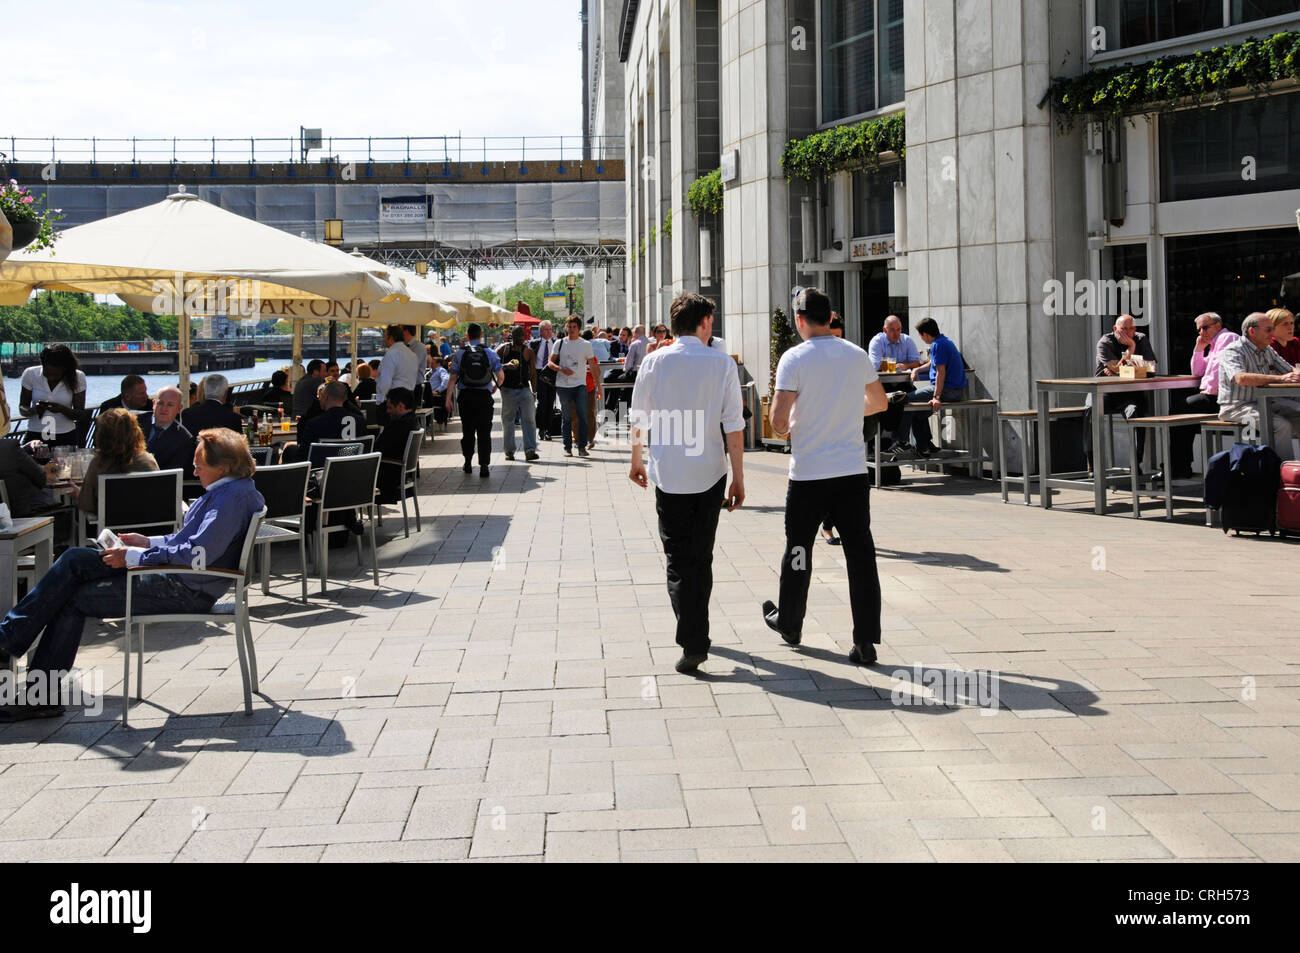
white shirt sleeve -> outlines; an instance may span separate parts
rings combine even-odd
[[[723,385],[723,398],[721,408],[721,420],[723,431],[728,434],[744,430],[743,402],[738,375],[734,371],[734,363],[724,375]],[[728,365],[733,363],[728,359]]]
[[[775,388],[780,391],[799,392],[798,360],[793,351],[787,351],[781,358],[778,364]]]

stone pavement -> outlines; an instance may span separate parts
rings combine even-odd
[[[789,648],[762,624],[758,603],[776,596],[787,457],[747,453],[747,506],[719,523],[712,608],[714,652],[698,677],[679,676],[652,496],[626,480],[626,449],[598,447],[590,461],[565,460],[556,440],[532,466],[495,459],[490,479],[461,473],[456,423],[425,458],[422,532],[404,540],[399,517],[385,520],[378,591],[347,552],[330,560],[336,582],[327,597],[296,603],[297,579],[285,574],[252,607],[263,694],[245,717],[230,634],[157,627],[146,648],[145,699],[120,728],[120,640],[89,628],[77,664],[104,673],[104,713],[0,728],[0,860],[599,860],[1300,860],[1300,669],[1287,543],[1224,536],[1197,524],[1092,516],[1082,493],[1074,510],[1002,505],[993,484],[909,476],[914,488],[872,494],[884,598],[884,642],[876,669],[848,665],[850,619],[842,551],[818,542],[804,647]],[[284,546],[273,567],[288,574],[297,564]]]

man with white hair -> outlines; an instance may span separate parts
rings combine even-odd
[[[156,460],[160,470],[179,469],[187,470],[191,467],[195,449],[195,440],[190,431],[181,424],[180,420],[183,404],[182,395],[178,387],[166,386],[159,390],[155,398],[151,425],[146,432],[147,450]]]
[[[1243,321],[1241,337],[1224,348],[1219,366],[1218,408],[1221,419],[1245,423],[1248,434],[1252,428],[1260,439],[1269,442],[1280,458],[1286,460],[1292,457],[1292,437],[1300,428],[1300,401],[1287,398],[1270,398],[1271,434],[1259,434],[1260,414],[1256,388],[1275,383],[1300,384],[1300,369],[1294,368],[1271,347],[1273,321],[1264,313],[1254,312]]]
[[[225,403],[231,388],[228,379],[222,374],[208,374],[202,382],[202,402],[183,411],[181,417],[183,426],[193,435],[210,428],[226,428],[242,434],[243,421],[239,414]]]

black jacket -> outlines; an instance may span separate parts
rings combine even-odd
[[[174,421],[171,427],[155,431],[153,427],[145,431],[148,452],[153,455],[158,464],[160,470],[182,469],[187,476],[192,472],[196,441],[191,432],[178,421]]]
[[[378,484],[381,502],[388,503],[398,502],[401,498],[401,488],[404,466],[404,459],[407,441],[412,431],[418,428],[418,420],[413,412],[398,418],[391,418],[384,427],[376,443],[376,451],[381,453],[384,459],[403,461],[402,468],[381,463],[378,478]]]
[[[133,411],[142,431],[147,437],[152,426],[152,403],[149,410],[143,411]],[[111,409],[126,409],[120,395],[102,402],[94,413],[96,417]]]
[[[4,482],[13,517],[24,517],[53,504],[53,497],[44,488],[47,482],[45,472],[22,447],[19,440],[0,440],[0,478]]]
[[[206,429],[223,427],[238,432],[242,432],[243,421],[239,414],[228,406],[210,398],[199,404],[185,409],[181,416],[182,426],[194,436]]]
[[[344,420],[350,417],[354,422],[353,436],[361,437],[369,433],[365,420],[354,412],[340,406],[328,409],[300,426],[298,442],[299,459],[307,459],[307,450],[314,442],[324,439],[343,439]]]

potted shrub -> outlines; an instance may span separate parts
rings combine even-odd
[[[38,199],[32,195],[30,190],[19,186],[15,179],[0,187],[0,209],[13,229],[13,249],[17,250],[29,246],[35,249],[51,248],[56,238],[53,225],[63,217],[58,209],[51,210],[44,207],[44,194]]]
[[[775,387],[777,368],[781,357],[785,352],[798,343],[798,338],[786,314],[781,308],[777,307],[773,312],[770,330],[770,367],[769,396],[762,398],[762,415],[763,436],[767,439],[775,439],[775,434],[772,430],[770,422],[770,405],[775,393]]]

